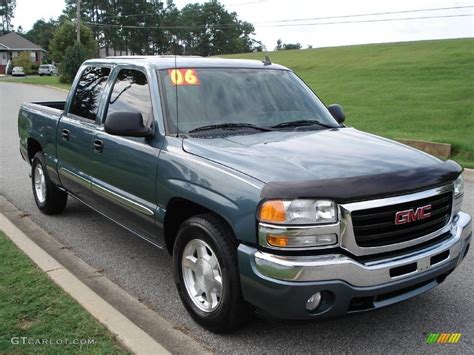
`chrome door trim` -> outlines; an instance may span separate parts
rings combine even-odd
[[[452,227],[454,202],[454,183],[443,186],[411,194],[359,202],[344,204],[340,205],[341,213],[341,247],[353,254],[359,256],[375,254],[399,250],[425,242],[437,237],[442,234],[450,231]],[[373,247],[360,247],[356,242],[352,222],[351,213],[355,211],[387,206],[399,204],[418,200],[442,194],[449,192],[453,192],[452,209],[450,219],[444,227],[434,232],[415,239],[404,242],[381,246]]]
[[[111,190],[102,186],[98,184],[93,181],[91,181],[92,190],[102,194],[105,197],[110,200],[117,202],[126,207],[148,216],[153,216],[155,213],[155,211],[145,206]]]
[[[60,166],[59,171],[61,176],[61,173],[71,180],[85,187],[90,188],[90,184],[91,184],[90,180],[89,180],[82,176],[73,172],[66,168]]]
[[[76,195],[70,192],[68,192],[69,195],[83,204],[104,217],[120,226],[134,235],[146,241],[156,247],[160,249],[164,249],[164,245],[161,244],[154,241],[149,238],[144,236],[137,232],[111,217],[106,214],[95,207],[87,203],[80,198]]]

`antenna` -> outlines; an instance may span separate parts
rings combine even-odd
[[[179,124],[178,103],[178,83],[177,60],[177,56],[175,51],[174,65],[175,66],[174,75],[175,88],[176,104],[176,137],[179,137],[179,129],[178,122]]]

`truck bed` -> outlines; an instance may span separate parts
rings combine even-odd
[[[33,102],[32,104],[51,108],[63,111],[65,107],[66,101],[48,101],[46,102]]]
[[[33,158],[28,155],[28,140],[33,140],[41,146],[47,158],[51,159],[55,159],[56,141],[56,130],[58,122],[62,115],[65,107],[66,101],[53,101],[49,102],[38,102],[26,103],[21,106],[18,118],[18,123],[20,142],[20,151],[25,160]]]

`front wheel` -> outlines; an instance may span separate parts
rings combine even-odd
[[[32,163],[32,185],[33,193],[37,207],[45,214],[49,215],[61,213],[65,209],[67,202],[67,198],[68,196],[66,192],[62,191],[50,180],[46,167],[44,156],[42,152],[38,152],[34,157]]]
[[[207,329],[219,333],[229,332],[238,328],[251,318],[252,308],[243,300],[242,295],[237,260],[237,242],[229,227],[217,217],[210,213],[192,217],[185,221],[178,231],[173,251],[175,279],[180,297],[185,307],[194,320]]]

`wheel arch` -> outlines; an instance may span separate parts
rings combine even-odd
[[[27,151],[29,162],[31,163],[34,157],[38,152],[43,151],[43,148],[39,142],[35,139],[30,137],[30,138],[27,139]]]
[[[191,217],[202,214],[211,214],[218,218],[223,223],[229,227],[235,237],[236,234],[229,220],[219,213],[201,204],[182,197],[174,197],[169,200],[167,206],[163,226],[164,237],[166,248],[170,254],[172,254],[174,242],[178,231],[183,222]]]

